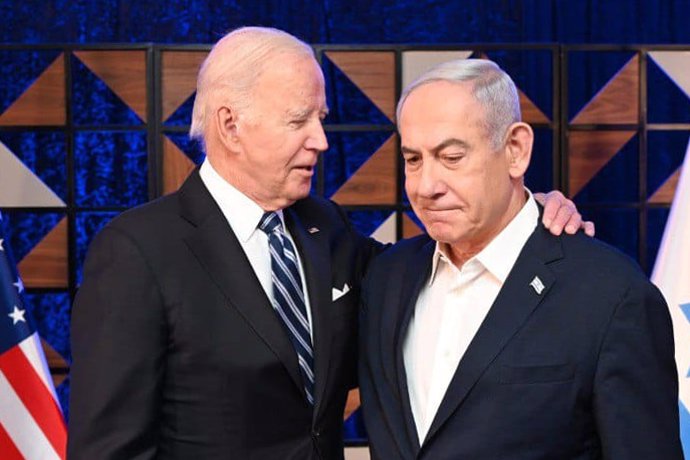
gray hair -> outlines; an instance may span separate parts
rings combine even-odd
[[[484,109],[485,113],[484,124],[493,146],[496,150],[501,147],[507,130],[510,125],[521,120],[520,104],[517,89],[509,75],[493,62],[485,59],[461,59],[443,63],[429,70],[404,89],[397,106],[396,115],[396,120],[400,120],[401,111],[405,101],[412,91],[425,84],[438,81],[444,81],[452,83],[463,82],[473,82],[472,94]]]
[[[243,27],[230,32],[216,43],[200,68],[189,136],[194,139],[203,140],[210,114],[221,104],[228,104],[239,112],[249,112],[251,92],[258,78],[274,57],[282,53],[288,53],[314,57],[313,48],[291,35],[278,29],[261,27]],[[251,119],[251,113],[245,114]]]

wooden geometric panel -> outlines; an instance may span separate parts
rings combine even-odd
[[[353,413],[359,408],[361,404],[359,388],[354,389],[349,391],[346,403],[345,412],[344,410],[343,420],[347,420],[350,416]]]
[[[12,103],[0,117],[0,125],[8,126],[27,125],[37,126],[56,125],[64,125],[66,121],[65,100],[65,86],[64,55],[61,53],[20,97]]]
[[[67,248],[68,222],[66,216],[20,261],[17,268],[26,287],[57,288],[68,288],[68,255]]]
[[[386,115],[390,120],[394,120],[395,108],[395,54],[391,52],[360,52],[330,51],[325,53],[328,58],[374,103],[382,113]]]
[[[4,144],[0,141],[0,206],[5,207],[66,207],[65,203],[38,177]]]
[[[423,229],[413,220],[405,213],[403,213],[402,219],[403,233],[402,237],[406,239],[414,237],[420,235],[424,233]]]
[[[137,114],[142,121],[146,121],[147,117],[146,76],[146,52],[142,50],[116,50],[112,51],[74,51],[75,56],[98,77],[126,104]]]
[[[208,51],[164,51],[162,54],[162,74],[161,78],[162,84],[162,120],[167,120],[189,97],[196,89],[198,71],[201,65],[208,54]]]
[[[390,243],[395,243],[397,238],[397,228],[396,213],[392,213],[389,217],[384,220],[370,236],[372,238],[380,242],[385,244]]]
[[[331,198],[341,205],[381,205],[394,204],[396,199],[396,143],[397,135],[394,134],[349,178]]]
[[[690,51],[655,51],[648,54],[664,71],[685,94],[690,98]]]
[[[424,73],[436,66],[448,61],[466,59],[473,56],[473,52],[468,50],[440,51],[433,51],[406,51],[402,53],[401,75],[401,87],[404,89],[412,83]],[[484,53],[484,58],[487,58]]]
[[[523,91],[518,88],[518,93],[522,117],[522,121],[532,124],[546,124],[550,122],[547,116],[527,97]]]
[[[674,198],[677,187],[680,177],[682,166],[681,166],[656,190],[648,200],[648,202],[657,204],[662,203],[672,203]]]
[[[571,197],[576,195],[621,149],[636,133],[636,131],[570,131],[568,141],[569,169],[569,192]]]
[[[163,195],[174,192],[179,188],[195,167],[196,166],[168,137],[164,136],[163,139]]]
[[[572,124],[637,124],[639,120],[639,59],[637,53],[608,82],[572,120]]]
[[[41,339],[42,348],[49,368],[50,368],[52,375],[53,383],[55,387],[59,386],[64,381],[67,376],[67,373],[69,366],[65,359],[47,342],[45,340]]]

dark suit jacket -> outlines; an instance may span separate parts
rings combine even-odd
[[[361,329],[360,387],[364,414],[374,459],[480,460],[513,459],[682,459],[678,422],[677,380],[671,320],[662,295],[626,256],[584,235],[554,237],[539,225],[527,242],[492,307],[459,364],[424,442],[419,442],[411,410],[401,347],[422,285],[428,280],[435,243],[425,236],[402,242],[375,260],[364,283]],[[539,295],[530,284],[537,275],[546,287]]]
[[[86,263],[84,280],[73,307],[71,390],[68,454],[69,459],[317,459],[339,459],[343,457],[342,418],[347,391],[356,384],[356,327],[360,285],[366,265],[379,246],[352,230],[341,209],[331,202],[310,197],[285,210],[286,221],[302,258],[311,306],[315,354],[315,408],[307,405],[294,349],[280,319],[276,315],[230,226],[195,171],[178,192],[118,216],[93,240]],[[332,302],[332,287],[342,288],[347,282],[351,292]]]

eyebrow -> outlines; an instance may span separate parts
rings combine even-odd
[[[303,108],[305,109],[291,110],[287,112],[287,116],[290,118],[303,119],[308,118],[313,111],[311,108]],[[328,115],[329,111],[328,105],[324,107],[319,109],[318,112],[319,114]]]
[[[455,146],[468,149],[470,148],[470,145],[465,141],[455,138],[448,138],[443,141],[434,147],[430,150],[432,154],[437,154],[443,150],[448,147]],[[420,151],[403,145],[401,147],[401,151],[404,155],[406,153],[415,154],[420,154]]]

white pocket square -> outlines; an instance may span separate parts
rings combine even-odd
[[[332,301],[336,301],[337,300],[341,297],[348,293],[350,289],[349,285],[346,282],[343,286],[342,290],[338,289],[335,287],[332,288]]]

